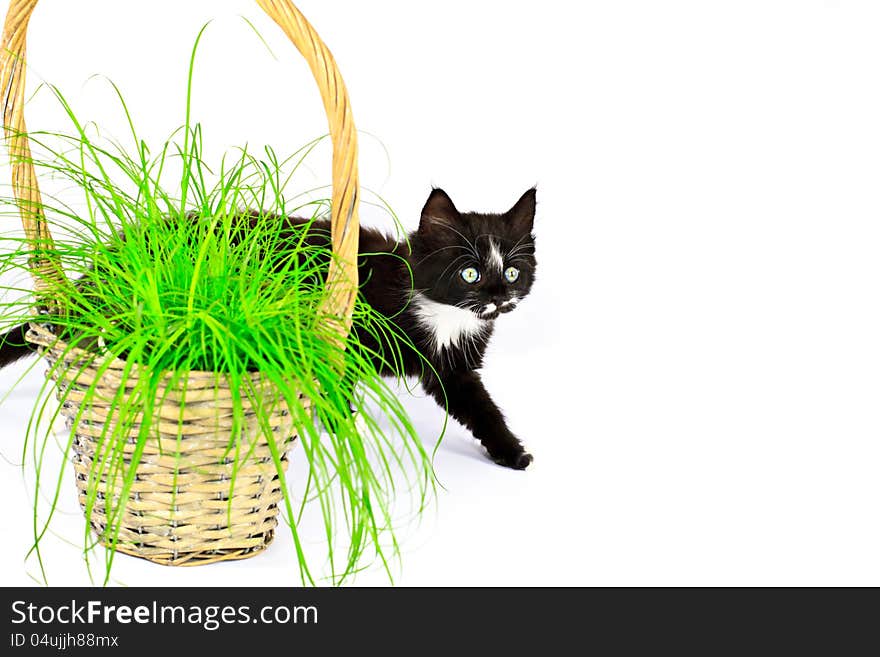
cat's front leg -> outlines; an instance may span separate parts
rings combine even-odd
[[[466,370],[443,374],[442,385],[434,376],[422,382],[428,393],[457,420],[467,427],[486,449],[493,461],[503,466],[523,470],[532,462],[533,458],[508,428],[503,415],[491,398],[476,371]]]

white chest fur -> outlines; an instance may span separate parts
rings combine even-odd
[[[413,298],[414,313],[420,324],[432,335],[433,349],[438,353],[445,348],[461,346],[463,341],[471,339],[489,328],[491,321],[481,319],[471,311],[451,305],[436,302],[417,292]]]

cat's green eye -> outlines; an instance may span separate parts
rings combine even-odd
[[[505,279],[510,283],[514,283],[519,277],[520,272],[517,268],[513,267],[509,267],[505,270],[504,275]]]
[[[472,267],[464,268],[460,273],[461,277],[465,282],[469,284],[473,284],[480,280],[480,272],[476,268]]]

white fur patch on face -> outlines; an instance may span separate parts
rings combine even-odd
[[[461,345],[463,339],[471,338],[488,328],[490,321],[481,319],[472,311],[455,306],[434,301],[419,293],[415,293],[412,301],[414,312],[419,322],[429,333],[432,337],[432,346],[437,354],[443,349]]]
[[[485,314],[490,314],[494,312],[497,308],[496,304],[490,302],[484,307],[482,312]]]
[[[491,239],[489,239],[489,261],[500,273],[504,268],[504,259],[497,244]]]
[[[501,306],[508,306],[516,304],[519,300],[516,296],[512,296],[509,300],[504,301]]]

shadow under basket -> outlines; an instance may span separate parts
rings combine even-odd
[[[222,378],[213,373],[187,372],[169,388],[160,384],[161,403],[157,403],[122,514],[118,513],[119,498],[136,449],[141,423],[135,422],[119,430],[116,394],[129,395],[137,385],[137,374],[123,376],[124,360],[114,359],[110,361],[64,345],[47,327],[32,324],[27,339],[41,347],[57,386],[62,413],[72,434],[72,458],[80,504],[85,511],[90,492],[93,500],[88,518],[100,542],[124,553],[165,565],[194,565],[251,557],[266,548],[274,537],[282,494],[278,473],[267,439],[267,432],[277,447],[283,470],[287,468],[287,453],[296,440],[291,413],[272,386],[261,380],[258,372],[251,376],[258,406],[245,393],[240,394],[239,456],[231,445],[234,400]],[[309,400],[301,395],[300,402],[306,410]],[[107,449],[110,435],[115,448]],[[88,396],[88,407],[80,404]],[[112,517],[108,525],[108,506]]]

